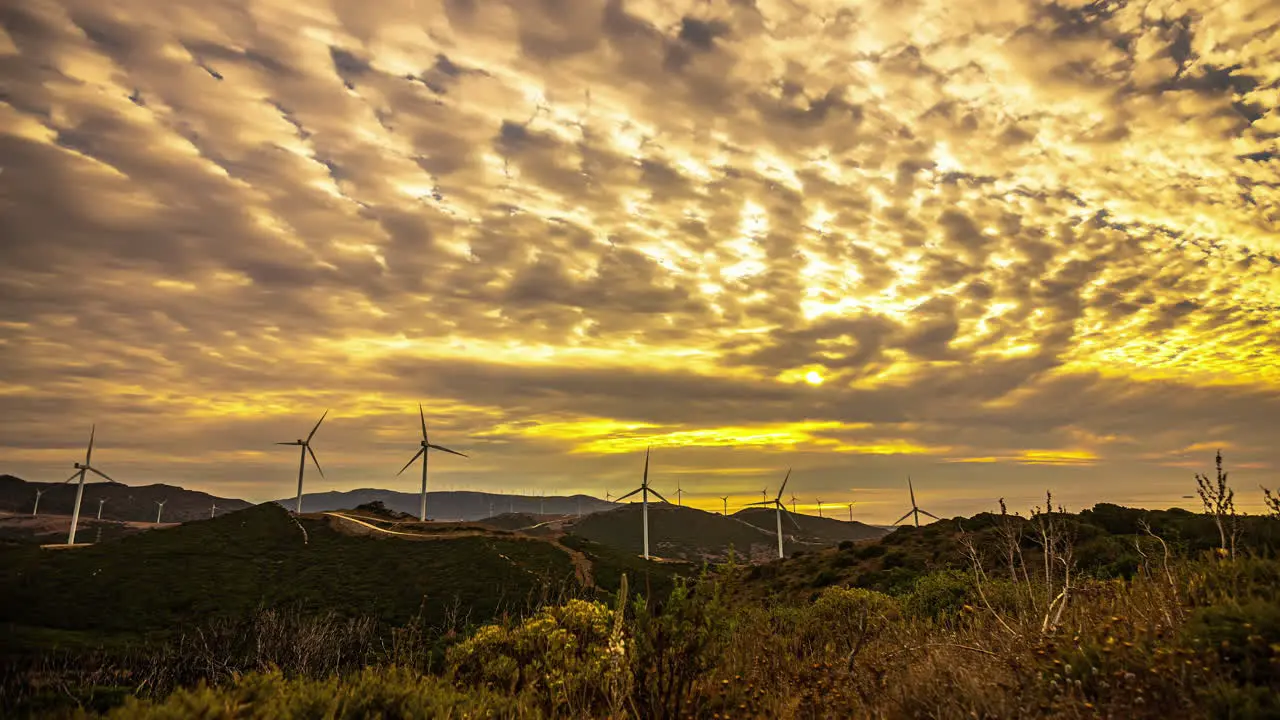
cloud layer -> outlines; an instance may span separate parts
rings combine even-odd
[[[476,455],[435,464],[439,486],[595,492],[629,490],[644,446],[654,445],[657,477],[709,508],[726,492],[746,499],[792,464],[802,503],[864,501],[866,520],[896,518],[907,472],[938,514],[986,508],[999,495],[1028,500],[1050,485],[1069,502],[1176,503],[1219,446],[1243,488],[1277,484],[1280,387],[1280,20],[1268,0],[1115,3],[795,2],[780,0],[690,2],[475,0],[353,2],[71,0],[0,7],[0,470],[51,480],[74,460],[90,422],[100,423],[101,463],[127,482],[170,481],[258,500],[290,494],[292,460],[268,443],[297,437],[332,406],[316,447],[329,476],[311,489],[395,485],[391,475],[415,448],[416,402],[424,402],[436,440]]]

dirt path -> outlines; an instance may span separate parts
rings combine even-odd
[[[381,528],[359,517],[336,512],[324,512],[323,515],[352,523],[364,533],[371,531],[390,535],[414,538],[418,540],[431,540],[454,539],[465,537],[499,537],[493,533],[477,530],[465,530],[441,533],[415,533]],[[500,537],[536,542],[546,542],[568,555],[574,567],[576,579],[586,588],[595,588],[592,563],[582,552],[565,546],[556,538],[541,538],[515,534]]]

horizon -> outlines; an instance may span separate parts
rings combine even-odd
[[[0,12],[0,50],[16,78],[0,103],[0,237],[0,363],[0,471],[31,481],[62,482],[97,427],[93,463],[125,486],[163,483],[258,503],[294,495],[298,455],[273,443],[302,438],[327,409],[313,445],[326,477],[307,467],[305,494],[364,488],[417,492],[416,468],[394,476],[418,447],[421,402],[433,441],[471,456],[431,455],[429,490],[620,495],[639,485],[644,448],[653,445],[653,487],[708,512],[774,492],[788,466],[802,512],[835,516],[884,525],[906,511],[909,475],[921,508],[949,518],[1005,502],[1025,513],[1049,492],[1071,512],[1099,503],[1198,510],[1194,473],[1212,475],[1219,448],[1241,511],[1260,512],[1263,487],[1280,488],[1280,228],[1280,48],[1262,10],[1201,0],[1101,10],[1079,0],[892,4],[574,0],[566,4],[240,0],[227,3],[68,0]]]

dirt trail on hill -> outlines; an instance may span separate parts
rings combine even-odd
[[[435,533],[418,533],[384,529],[362,518],[337,512],[323,512],[322,515],[351,523],[353,527],[348,528],[359,534],[379,533],[422,540],[443,540],[467,537],[497,537],[536,542],[546,542],[569,556],[574,567],[576,579],[586,588],[595,588],[592,563],[585,554],[562,544],[557,537],[534,537],[520,534],[500,535],[482,530],[463,530]],[[375,518],[368,519],[383,522]]]

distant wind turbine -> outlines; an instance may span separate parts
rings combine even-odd
[[[821,519],[822,516],[822,507],[823,503],[822,503],[821,499],[817,499],[817,504],[818,514]]]
[[[682,494],[683,492],[680,485],[680,481],[678,479],[677,484],[677,506],[682,506]]]
[[[794,492],[791,497],[792,513],[795,514],[796,512],[796,504],[798,499]]]
[[[916,527],[920,527],[919,516],[923,514],[936,520],[941,520],[937,516],[927,511],[920,509],[917,505],[911,480],[909,475],[908,479],[909,489],[911,499],[912,509],[892,524],[897,525],[907,518],[914,515],[914,523]]]
[[[663,503],[670,504],[662,495],[648,486],[648,479],[651,448],[647,447],[646,450],[644,470],[640,487],[618,498],[619,502],[637,493],[641,494],[642,502],[643,546],[645,559],[650,559],[649,546],[648,503],[648,494],[651,493],[658,497]]]
[[[849,522],[854,522],[853,517],[853,507],[857,502],[851,502],[847,504],[849,515]]]
[[[32,515],[34,516],[38,515],[38,505],[41,497],[48,489],[44,489],[36,488],[36,496],[35,503],[33,507]]]
[[[464,454],[440,445],[434,444],[430,442],[423,409],[421,403],[419,404],[422,437],[419,450],[399,472],[397,476],[409,467],[421,456],[422,462],[420,508],[419,521],[426,522],[427,479],[428,475],[428,455],[430,450],[436,450],[464,457],[469,457]]]
[[[767,488],[763,488],[761,492],[762,492],[762,502],[767,503]]]
[[[722,502],[723,500],[724,510],[724,516],[728,517],[727,516],[727,502],[728,496],[721,496]]]
[[[781,501],[785,487],[788,481],[792,470],[789,468],[784,479],[783,483],[774,499],[756,503],[750,503],[750,505],[772,506],[776,512],[778,549],[780,559],[785,557],[783,544],[782,521],[783,514],[787,514],[788,519],[799,529],[799,525],[796,521],[792,514],[788,513],[785,506]]]
[[[78,484],[73,508],[73,512],[67,545],[74,545],[83,494],[87,473],[91,472],[111,482],[116,482],[108,476],[90,465],[96,427],[94,424],[91,428],[91,435],[84,463],[74,463],[77,472],[67,479],[64,484],[78,478]]]
[[[100,520],[102,515],[103,506],[105,502],[106,498],[99,498],[98,502],[99,502],[96,518]]]
[[[302,514],[303,482],[306,457],[309,453],[322,478],[324,474],[310,446],[310,441],[327,415],[327,409],[305,440],[299,439],[293,442],[278,442],[277,445],[295,445],[300,447],[300,459],[295,514]]]
[[[216,503],[212,503],[211,510],[211,519],[215,517],[217,508]]]
[[[156,524],[160,524],[161,520],[161,516],[164,505],[167,503],[167,498],[166,500],[156,501],[157,507],[158,505]]]

